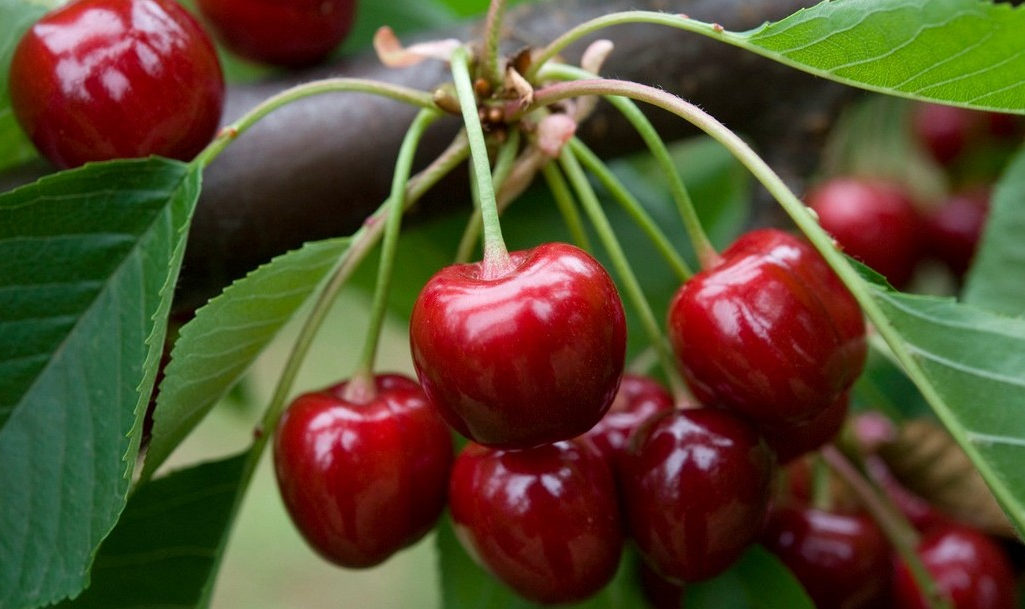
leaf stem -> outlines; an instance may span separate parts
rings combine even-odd
[[[575,200],[565,179],[559,169],[553,163],[546,163],[542,169],[542,173],[554,199],[572,239],[577,246],[588,251],[593,250],[581,217],[577,209]]]
[[[693,273],[688,264],[673,247],[667,236],[658,226],[641,204],[602,161],[579,139],[573,138],[569,144],[575,154],[586,169],[592,173],[621,205],[652,242],[676,274],[678,279],[682,282],[690,278]]]
[[[504,80],[500,65],[500,59],[499,46],[502,22],[505,11],[506,0],[491,0],[485,23],[485,33],[483,53],[481,61],[486,71],[487,77],[493,88],[498,88]]]
[[[373,371],[376,354],[385,315],[403,212],[405,208],[405,194],[415,153],[425,130],[440,117],[439,111],[424,109],[418,113],[406,134],[400,148],[394,170],[391,192],[386,204],[389,209],[385,226],[377,278],[364,345],[354,372],[344,391],[344,399],[357,403],[367,403],[376,396],[376,386]]]
[[[651,343],[655,348],[669,384],[671,392],[678,401],[687,397],[687,392],[673,362],[673,358],[659,324],[632,268],[581,166],[571,148],[565,147],[560,155],[559,161],[570,183],[577,192],[577,196],[611,259],[625,291],[639,315],[641,323]]]
[[[398,85],[366,79],[350,78],[329,78],[301,84],[283,91],[265,100],[228,126],[223,127],[207,147],[196,156],[192,163],[205,168],[234,140],[263,118],[275,110],[297,100],[316,95],[334,92],[357,92],[372,93],[426,109],[435,109],[436,106],[430,93]]]
[[[487,149],[473,88],[470,78],[468,53],[466,47],[460,47],[452,53],[451,65],[454,82],[470,147],[473,173],[476,181],[476,191],[479,195],[484,237],[484,251],[482,267],[482,278],[487,279],[499,276],[508,270],[511,263],[502,234]]]

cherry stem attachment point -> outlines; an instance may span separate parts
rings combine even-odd
[[[484,238],[484,251],[482,269],[482,278],[488,279],[500,276],[509,270],[511,262],[502,234],[487,148],[480,119],[470,74],[468,53],[466,47],[460,47],[453,52],[451,60],[452,74],[469,144],[476,190],[479,196]]]
[[[378,271],[364,345],[354,372],[342,395],[343,399],[356,403],[367,403],[376,396],[376,385],[373,372],[375,359],[386,310],[402,218],[405,207],[405,195],[415,152],[426,129],[441,116],[439,111],[423,109],[417,114],[402,142],[394,169],[391,191],[387,202],[388,210]]]

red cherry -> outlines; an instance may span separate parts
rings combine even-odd
[[[779,230],[766,229],[748,232],[723,253],[720,263],[698,274],[680,288],[670,305],[668,327],[680,369],[695,396],[704,403],[731,407],[758,421],[803,421],[813,418],[838,400],[860,374],[866,355],[863,318],[857,303],[819,254],[804,241]]]
[[[735,415],[723,410],[699,408],[664,412],[640,428],[631,442],[631,450],[624,462],[623,487],[631,533],[641,554],[659,574],[678,583],[701,580],[715,576],[735,561],[760,532],[768,507],[775,457],[755,430]]]
[[[295,67],[313,64],[327,56],[344,38],[349,31],[354,20],[356,0],[199,0],[198,6],[222,42],[233,51],[242,56],[256,61],[277,65]]]
[[[343,567],[359,568],[377,565],[397,551],[417,541],[431,529],[444,507],[452,456],[451,433],[414,380],[398,375],[378,375],[375,379],[377,394],[369,403],[356,404],[342,398],[346,383],[297,397],[279,422],[274,444],[275,469],[282,498],[294,522],[309,544],[327,559]]]
[[[887,540],[876,524],[868,516],[836,514],[815,508],[779,508],[772,512],[761,539],[766,548],[775,553],[801,583],[817,607],[836,609],[867,609],[879,606],[886,591],[890,570],[890,550]]]
[[[756,425],[759,431],[776,454],[780,464],[786,464],[801,456],[819,448],[834,438],[842,428],[847,416],[849,400],[847,393],[809,421],[766,423]]]
[[[643,376],[625,373],[615,398],[609,410],[598,423],[582,436],[593,444],[603,455],[610,464],[616,464],[626,452],[629,438],[645,421],[658,412],[674,408],[674,401],[669,392],[653,379]]]
[[[944,262],[958,278],[962,277],[969,267],[981,237],[989,209],[990,191],[986,186],[956,193],[936,208],[926,217],[927,243],[929,253]]]
[[[456,430],[478,443],[505,448],[524,448],[570,438],[584,433],[600,420],[615,396],[623,370],[626,335],[622,303],[611,278],[598,262],[578,247],[551,242],[526,251],[511,252],[511,268],[497,277],[485,277],[482,263],[457,265],[442,269],[429,280],[416,301],[410,323],[410,341],[415,368],[426,393]]]
[[[616,493],[610,469],[598,451],[589,443],[573,440],[525,450],[500,450],[469,443],[457,459],[450,480],[449,503],[458,536],[472,556],[519,594],[535,603],[558,603],[580,601],[596,593],[612,578],[618,566],[623,538]]]
[[[909,280],[920,257],[920,235],[922,222],[906,192],[899,185],[877,180],[843,177],[830,180],[820,185],[807,195],[806,202],[818,215],[822,228],[832,235],[845,252],[882,274],[895,287],[903,287]]]
[[[940,164],[949,165],[964,151],[966,147],[975,137],[980,128],[983,114],[966,109],[937,104],[922,103],[916,106],[912,119],[913,131],[919,142]]]
[[[938,587],[953,603],[955,609],[1012,609],[1017,606],[1013,570],[1003,550],[982,533],[965,526],[951,525],[932,529],[923,536],[916,550],[926,568],[932,576]],[[894,598],[897,606],[903,609],[926,609],[926,605],[907,567],[900,560],[895,560]]]
[[[221,115],[225,85],[215,49],[200,25],[174,0],[77,0],[46,15],[25,33],[14,53],[10,71],[10,92],[15,116],[41,153],[60,167],[73,167],[88,162],[154,154],[189,161],[208,143],[216,131]]]
[[[644,561],[640,561],[639,570],[639,577],[645,599],[650,607],[654,609],[682,609],[685,591],[682,585],[665,579],[656,572]]]

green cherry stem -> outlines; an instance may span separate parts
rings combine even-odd
[[[403,212],[405,208],[405,195],[415,152],[426,129],[441,116],[439,111],[423,109],[418,113],[406,134],[400,148],[394,170],[391,192],[387,202],[388,210],[378,271],[364,345],[354,372],[344,391],[343,398],[355,403],[367,403],[376,396],[376,386],[373,371],[381,330],[385,316]]]
[[[492,176],[492,182],[495,189],[500,191],[513,168],[519,148],[521,135],[518,129],[510,132],[508,140],[500,146]],[[468,262],[477,243],[482,226],[482,213],[479,198],[476,194],[477,189],[473,189],[475,203],[473,211],[458,245],[455,261],[459,263]]]
[[[489,159],[470,75],[468,53],[466,47],[459,47],[453,53],[451,59],[451,69],[469,144],[473,171],[476,182],[476,191],[479,195],[484,237],[484,248],[482,268],[482,279],[490,279],[500,276],[507,271],[511,263],[502,235]]]
[[[668,238],[640,203],[593,151],[577,138],[573,138],[569,144],[573,151],[585,168],[593,174],[619,203],[652,242],[676,274],[681,282],[688,280],[694,272],[674,248]]]
[[[679,401],[688,395],[674,364],[667,342],[653,311],[607,217],[602,209],[597,197],[572,149],[567,147],[560,154],[559,161],[570,183],[576,191],[579,201],[589,217],[621,280],[623,288],[638,314],[642,325],[656,351],[673,395]]]
[[[273,111],[297,100],[316,95],[335,92],[361,92],[379,95],[426,109],[436,109],[433,96],[429,93],[406,87],[367,79],[347,78],[330,78],[306,83],[287,89],[263,101],[244,115],[229,125],[222,128],[210,144],[196,156],[192,163],[205,168],[236,138]]]
[[[542,168],[542,173],[554,199],[572,239],[577,246],[590,252],[592,248],[581,217],[577,209],[573,195],[563,175],[553,163],[546,163]]]
[[[493,88],[498,88],[504,80],[500,65],[499,48],[502,21],[505,11],[506,0],[491,0],[485,23],[485,36],[481,62],[484,67],[488,79]]]
[[[883,494],[856,468],[838,448],[831,444],[822,448],[820,452],[822,459],[846,482],[881,529],[907,566],[930,609],[953,609],[948,601],[942,597],[932,577],[915,551],[919,538],[917,532],[902,514],[884,498]]]

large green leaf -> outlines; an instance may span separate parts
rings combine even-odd
[[[744,33],[705,31],[709,35],[805,71],[854,86],[903,96],[1006,111],[1025,112],[1025,53],[1020,40],[1025,27],[1025,10],[982,0],[828,0],[783,19]]]
[[[442,587],[442,609],[539,609],[543,607],[523,599],[495,579],[472,560],[462,547],[455,533],[450,517],[446,514],[439,523],[436,539],[440,563]],[[580,603],[558,606],[567,609],[621,609],[629,607],[644,607],[645,603],[633,572],[636,565],[636,557],[627,552],[614,579],[600,593],[588,600]]]
[[[137,449],[141,417],[150,394],[165,333],[170,300],[184,250],[186,230],[199,192],[200,175],[197,169],[175,161],[151,159],[98,164],[55,175],[0,196],[0,464],[0,488],[4,488],[0,516],[0,607],[11,609],[51,603],[78,592],[84,587],[94,550],[111,529],[123,508]]]
[[[337,238],[307,244],[300,249],[281,255],[235,282],[196,313],[196,317],[181,328],[158,395],[152,438],[146,456],[144,476],[152,474],[180,442],[239,379],[257,356],[314,291],[349,246],[349,238]]]
[[[992,198],[989,218],[980,248],[968,277],[963,297],[966,302],[1018,317],[1025,314],[1025,238],[1025,185],[1025,148],[1011,161],[997,185]]]
[[[689,609],[816,609],[802,587],[788,570],[770,553],[760,546],[754,545],[730,569],[712,580],[687,586],[683,606]]]
[[[79,598],[59,604],[60,609],[151,609],[157,607],[198,608],[206,605],[230,528],[249,451],[239,455],[181,470],[142,486],[132,497],[115,529],[102,545],[93,566],[91,585]]]

